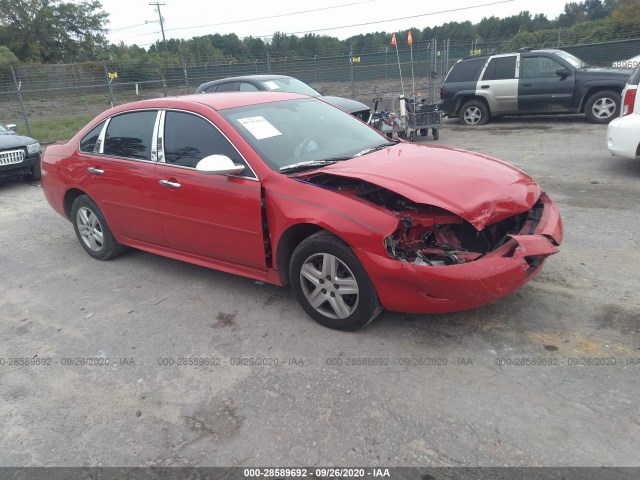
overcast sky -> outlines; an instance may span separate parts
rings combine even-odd
[[[388,0],[327,0],[323,2],[311,2],[288,0],[245,0],[233,2],[224,2],[224,7],[217,6],[222,3],[214,0],[160,0],[165,32],[167,38],[185,38],[218,33],[222,34],[235,33],[241,38],[248,36],[267,37],[278,31],[300,36],[310,32],[320,35],[328,35],[343,39],[357,34],[378,31],[392,32],[412,28],[420,29],[436,26],[449,21],[465,21],[478,22],[484,17],[492,16],[507,17],[528,9],[532,14],[545,13],[550,20],[561,13],[566,2],[562,0],[468,0],[425,1],[400,3]],[[158,15],[154,6],[149,5],[150,0],[102,0],[103,8],[110,16],[108,39],[114,43],[135,44],[146,47],[161,38]]]

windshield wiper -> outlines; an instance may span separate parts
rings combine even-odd
[[[368,148],[354,155],[354,158],[357,157],[365,155],[372,152],[381,150],[388,147],[393,146],[397,144],[397,142],[386,142],[386,143],[376,146],[377,147]]]
[[[330,165],[335,163],[339,161],[351,159],[353,157],[333,157],[335,158],[302,162],[290,165],[284,166],[279,169],[280,172],[289,172],[306,169],[324,166]]]

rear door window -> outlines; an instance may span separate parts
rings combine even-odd
[[[228,83],[223,83],[218,85],[216,91],[216,93],[221,92],[238,91],[238,82],[226,82]]]
[[[156,109],[147,111],[139,111],[122,114],[112,117],[106,131],[104,149],[104,154],[112,156],[144,160],[150,160],[153,134],[157,113]]]

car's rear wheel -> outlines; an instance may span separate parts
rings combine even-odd
[[[350,248],[338,238],[327,232],[319,232],[302,241],[292,254],[289,270],[292,289],[302,307],[315,320],[326,327],[342,330],[354,330],[365,326],[379,315],[382,309],[377,293],[364,268]]]
[[[621,95],[614,91],[600,91],[589,97],[585,105],[585,114],[588,120],[593,123],[604,124],[608,123],[618,116],[620,110],[621,100]]]
[[[490,113],[486,104],[480,100],[469,100],[463,104],[459,112],[459,117],[461,124],[468,126],[484,125],[489,121]]]
[[[98,207],[92,199],[86,195],[80,195],[73,203],[71,211],[71,217],[76,235],[81,245],[89,255],[100,260],[109,260],[119,255],[125,251],[126,247],[118,243],[109,228],[104,216]]]

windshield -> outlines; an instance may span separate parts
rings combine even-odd
[[[297,93],[316,97],[322,95],[306,84],[294,78],[278,78],[274,79],[261,81],[268,91],[281,91],[293,93]]]
[[[5,133],[10,132],[12,133],[10,129],[8,129],[5,125],[0,123],[0,133]]]
[[[388,139],[352,116],[336,108],[316,99],[296,99],[241,107],[219,111],[272,169],[281,171],[305,164],[312,166],[330,162],[347,160],[357,155],[362,155],[389,144]]]
[[[556,51],[557,55],[569,63],[575,68],[582,68],[588,65],[587,64],[587,63],[567,52],[563,51]]]

